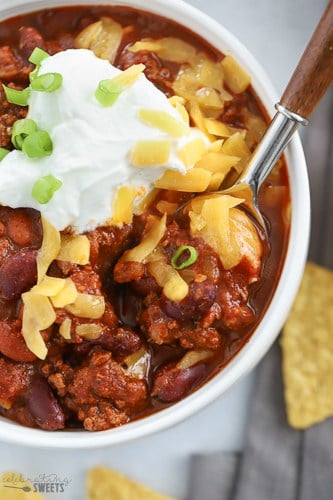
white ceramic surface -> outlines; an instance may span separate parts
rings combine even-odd
[[[0,420],[0,440],[31,446],[50,448],[89,448],[106,446],[126,442],[166,428],[182,420],[217,398],[254,367],[265,353],[276,337],[285,320],[299,285],[307,253],[309,230],[310,208],[308,184],[305,161],[299,139],[296,137],[288,149],[287,159],[291,185],[292,204],[293,208],[290,241],[283,271],[273,299],[264,317],[250,341],[226,368],[203,387],[184,400],[159,413],[116,429],[97,433],[75,432],[70,431],[53,433],[23,427],[5,420]],[[224,28],[201,12],[179,0],[155,0],[153,4],[148,0],[123,0],[121,4],[142,8],[177,20],[205,38],[223,52],[233,54],[251,75],[254,88],[269,112],[273,114],[273,104],[277,99],[272,86],[264,71],[244,46]],[[69,3],[64,0],[41,0],[33,2],[26,0],[2,0],[0,10],[0,20],[19,13]],[[91,4],[92,0],[74,0],[71,4]],[[98,4],[108,4],[113,2],[99,0]]]

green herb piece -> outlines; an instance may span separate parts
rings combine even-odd
[[[23,90],[19,90],[13,89],[4,85],[2,85],[3,88],[8,102],[14,104],[21,106],[27,106],[30,94],[30,87],[27,87],[27,88]]]
[[[36,47],[32,53],[29,59],[30,62],[36,65],[36,66],[34,70],[30,72],[29,77],[30,82],[32,82],[38,75],[38,73],[40,69],[41,62],[48,57],[50,55],[43,50],[37,47]]]
[[[6,154],[9,154],[10,151],[8,149],[1,147],[0,148],[0,161],[4,159],[2,158],[6,158],[4,157],[8,155]]]
[[[178,248],[174,253],[171,259],[171,263],[172,267],[178,270],[181,270],[190,266],[196,262],[198,257],[198,253],[196,249],[192,246],[183,245]],[[178,263],[180,259],[183,255],[185,252],[190,254],[189,255],[189,256],[186,260],[179,264]]]
[[[40,65],[42,61],[48,57],[49,57],[49,54],[43,50],[38,47],[36,47],[31,54],[29,58],[29,62],[38,66]]]
[[[36,66],[34,70],[33,70],[29,73],[29,77],[30,83],[38,76],[38,74],[40,67],[38,66]]]
[[[104,80],[100,81],[97,90],[96,88],[95,96],[98,101],[101,105],[105,107],[109,107],[113,105],[116,101],[122,92],[124,90],[122,86],[116,83],[112,80]]]
[[[43,204],[47,204],[53,197],[54,193],[62,187],[62,181],[61,181],[52,175],[47,175],[37,180],[33,186],[32,191],[32,196],[38,203]]]
[[[13,126],[11,139],[12,143],[17,150],[22,150],[23,143],[26,138],[27,137],[37,131],[38,128],[36,123],[31,119],[22,119],[16,121]]]
[[[36,91],[49,92],[53,92],[57,90],[61,87],[63,79],[62,75],[58,73],[48,73],[38,76],[34,76],[31,82],[31,88]]]
[[[53,144],[51,138],[47,132],[42,130],[38,130],[25,138],[22,145],[22,151],[30,158],[40,158],[51,155],[53,150]]]

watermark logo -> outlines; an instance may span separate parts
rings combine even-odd
[[[43,473],[33,477],[29,477],[22,474],[11,472],[1,474],[1,479],[2,487],[5,488],[19,489],[25,492],[46,493],[64,493],[72,481],[72,478],[59,476],[58,474],[47,474]]]

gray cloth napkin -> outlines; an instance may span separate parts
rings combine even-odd
[[[206,455],[196,455],[192,457],[188,500],[333,500],[333,418],[304,432],[291,429],[287,423],[284,408],[281,368],[281,355],[279,343],[277,341],[271,350],[259,367],[249,417],[244,450],[242,454],[230,453],[218,453]]]
[[[249,414],[244,451],[241,455],[226,453],[216,453],[212,455],[197,455],[192,457],[188,500],[333,500],[333,417],[305,431],[296,431],[290,428],[286,420],[284,405],[280,347],[277,341],[259,366]],[[333,269],[333,95],[332,91],[325,98],[312,118],[310,128],[305,134],[305,152],[308,164],[312,199],[312,235],[310,247],[310,259]]]

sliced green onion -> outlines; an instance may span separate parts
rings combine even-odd
[[[171,259],[171,263],[172,267],[178,270],[181,270],[190,266],[196,262],[198,257],[198,253],[196,249],[192,246],[183,245],[185,246],[180,246],[174,253]],[[189,252],[189,257],[184,261],[178,264],[179,259],[182,257],[185,252]]]
[[[36,66],[34,70],[33,70],[29,73],[29,77],[30,83],[38,76],[38,74],[40,67],[38,66]]]
[[[32,196],[37,202],[41,204],[45,204],[49,202],[52,198],[55,192],[60,189],[62,185],[62,181],[61,181],[52,175],[47,175],[37,180],[33,186],[32,191]]]
[[[19,90],[13,89],[4,85],[2,85],[3,88],[8,102],[14,104],[21,106],[26,106],[28,105],[28,101],[30,94],[30,87],[27,87],[27,88],[23,90]]]
[[[5,148],[0,147],[0,161],[4,159],[2,158],[5,158],[10,151]]]
[[[53,144],[51,139],[47,131],[39,130],[29,135],[24,139],[22,147],[22,151],[30,158],[40,158],[51,155],[53,150]]]
[[[27,137],[37,131],[37,124],[31,119],[22,119],[16,121],[13,126],[11,139],[12,143],[17,150],[22,150],[23,143],[26,138]]]
[[[36,47],[31,54],[29,58],[29,61],[37,66],[39,66],[43,60],[50,56],[49,55],[49,54],[43,50],[38,47]]]
[[[97,90],[96,88],[95,96],[98,101],[102,106],[107,107],[112,106],[116,101],[122,92],[124,90],[122,86],[116,83],[112,80],[104,80],[100,81]]]
[[[57,73],[48,73],[38,76],[34,76],[31,81],[31,88],[36,91],[53,92],[60,88],[62,84],[63,78],[61,74]]]
[[[37,47],[36,47],[33,51],[29,59],[30,62],[36,65],[35,69],[34,70],[30,72],[29,77],[30,82],[32,82],[38,75],[38,74],[40,67],[42,61],[48,57],[49,57],[49,54],[43,50]]]

